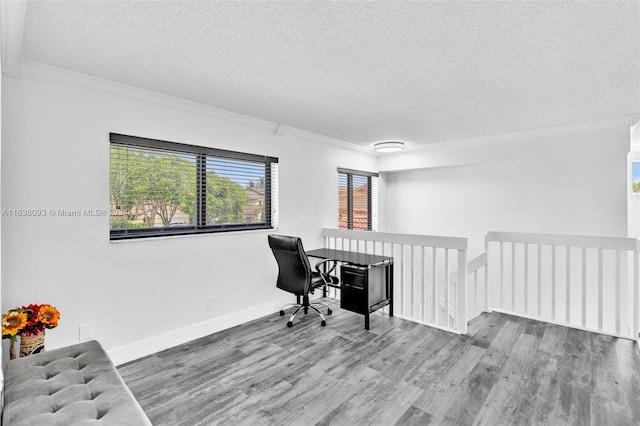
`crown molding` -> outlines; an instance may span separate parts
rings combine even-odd
[[[476,145],[484,145],[507,142],[565,134],[569,134],[603,129],[629,127],[630,128],[633,124],[636,114],[630,116],[559,126],[537,129],[533,129],[520,132],[507,133],[490,136],[433,143],[425,145],[413,145],[409,146],[403,151],[421,151],[436,150],[444,148],[449,148],[462,147]],[[401,156],[402,152],[393,153]]]
[[[192,113],[204,115],[261,129],[278,137],[288,135],[322,143],[326,143],[343,148],[363,152],[372,153],[372,149],[344,141],[276,123],[228,111],[167,95],[103,79],[80,73],[22,59],[22,78],[41,81],[96,93],[122,97],[179,109]]]
[[[22,60],[22,77],[28,79],[66,86],[76,89],[137,100],[180,109],[190,112],[238,122],[267,130],[273,132],[274,123],[208,106],[179,98],[100,78],[31,61]]]
[[[1,29],[0,35],[1,39],[1,57],[2,73],[7,76],[15,78],[21,78],[21,61],[23,34],[26,9],[26,0],[15,0],[11,1],[0,1]]]
[[[315,141],[354,151],[357,151],[373,155],[374,151],[372,147],[364,146],[331,137],[322,135],[296,128],[283,126],[284,128],[281,134],[287,134],[298,137],[315,140]]]

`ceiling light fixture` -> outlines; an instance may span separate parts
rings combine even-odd
[[[380,142],[373,145],[376,152],[393,152],[400,151],[404,149],[404,142],[396,141],[388,141],[384,142]]]

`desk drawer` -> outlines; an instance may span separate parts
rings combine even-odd
[[[367,298],[365,293],[363,289],[357,289],[353,287],[347,286],[343,286],[341,292],[340,305],[341,309],[349,310],[350,311],[361,314],[366,314],[368,311],[367,302]]]
[[[366,276],[367,270],[358,268],[348,267],[341,267],[341,281],[344,285],[355,288],[359,289],[363,289],[366,281]]]
[[[387,265],[378,265],[370,268],[342,267],[341,271],[341,308],[358,313],[365,314],[371,312],[373,307],[391,298],[390,291],[386,277]]]
[[[368,297],[365,291],[365,286],[367,279],[367,270],[365,269],[350,267],[342,267],[341,272],[341,291],[340,304],[341,308],[357,313],[364,314],[368,311],[367,306]]]

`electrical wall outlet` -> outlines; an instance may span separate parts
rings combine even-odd
[[[212,298],[207,298],[206,301],[206,310],[213,310],[214,308],[214,299]]]
[[[93,336],[93,324],[84,324],[79,326],[79,340],[82,341],[91,339]]]

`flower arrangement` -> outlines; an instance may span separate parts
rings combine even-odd
[[[19,335],[28,337],[42,333],[46,329],[51,329],[57,327],[60,317],[60,313],[54,306],[47,304],[30,304],[18,308],[10,309],[6,314],[2,315],[2,339],[7,338],[14,340]]]

